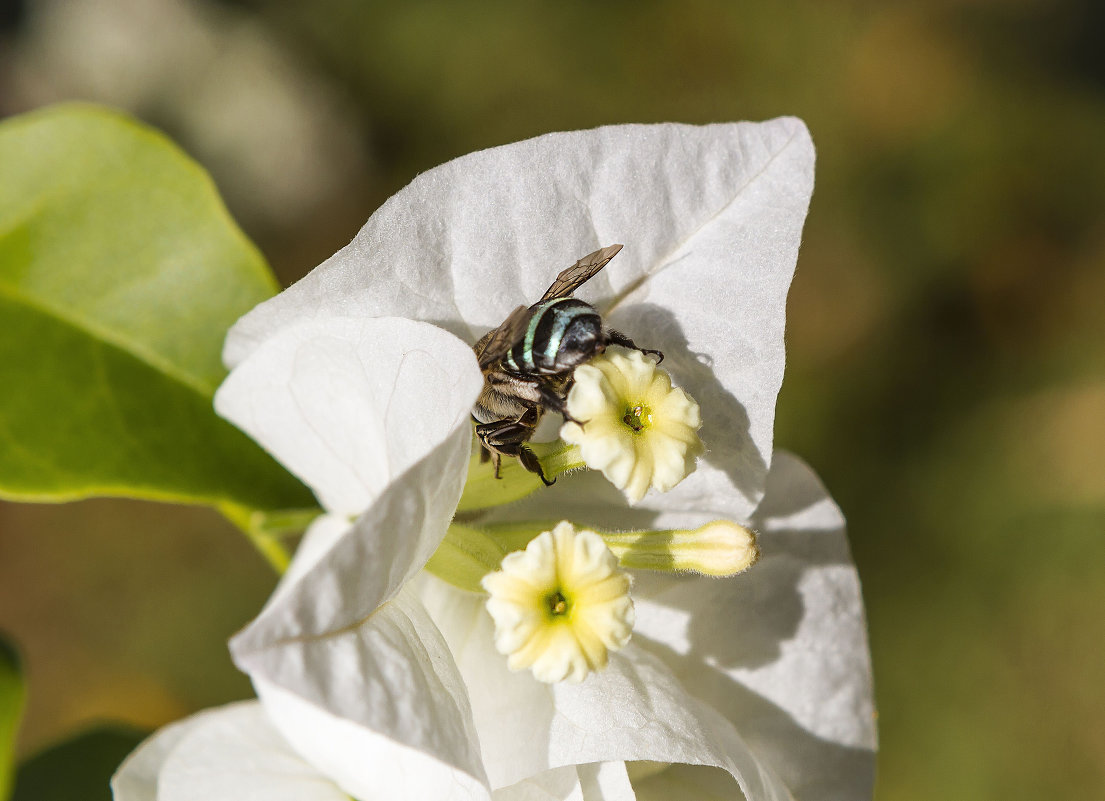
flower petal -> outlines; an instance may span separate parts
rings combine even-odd
[[[575,766],[569,766],[540,773],[493,792],[493,801],[591,801],[584,796],[578,772]]]
[[[493,801],[635,801],[635,795],[623,762],[605,762],[562,767],[540,773],[493,792]]]
[[[301,754],[325,775],[355,798],[438,799],[445,801],[490,801],[491,796],[484,782],[473,777],[469,771],[463,771],[430,756],[420,747],[410,747],[347,718],[317,706],[294,692],[290,692],[266,681],[255,679],[256,689],[275,724]],[[339,646],[338,653],[349,653]],[[435,688],[420,688],[429,692]]]
[[[283,734],[314,764],[337,779],[350,794],[361,795],[385,776],[409,771],[409,760],[337,759],[349,741],[370,742],[383,738],[438,759],[441,768],[456,768],[470,775],[471,792],[485,781],[467,693],[443,639],[419,603],[401,588],[406,579],[402,556],[394,564],[387,562],[390,545],[419,537],[419,529],[443,533],[449,516],[432,521],[420,505],[452,509],[448,504],[427,502],[419,495],[430,479],[423,468],[438,461],[429,457],[394,483],[360,521],[294,583],[277,594],[255,622],[230,643],[236,664],[249,674]],[[440,773],[426,770],[423,779],[436,782]],[[450,469],[463,475],[463,461],[454,461]],[[454,505],[459,485],[451,496]]]
[[[683,684],[733,722],[751,747],[781,776],[796,798],[805,801],[871,798],[876,744],[871,670],[859,580],[848,549],[841,513],[811,470],[793,455],[777,452],[768,481],[766,497],[750,524],[760,532],[761,561],[751,570],[733,581],[639,574],[634,596],[639,616],[633,642],[660,655]]]
[[[411,797],[441,797],[442,786],[467,786],[465,797],[486,797],[485,781],[466,691],[443,641],[418,601],[403,591],[360,625],[313,638],[278,641],[264,649],[245,651],[234,642],[235,661],[251,675],[254,685],[279,730],[304,757],[355,797],[372,797],[373,788],[416,781],[403,776],[415,773],[422,789]]]
[[[113,779],[112,788],[116,801],[192,801],[198,798],[215,801],[352,801],[335,784],[304,761],[276,731],[258,702],[244,702],[202,712],[158,732],[141,745],[123,764]]]
[[[488,776],[493,788],[504,787],[539,772],[562,766],[605,761],[644,760],[719,766],[733,776],[732,795],[736,797],[738,783],[747,798],[755,800],[788,798],[784,785],[742,740],[732,724],[702,702],[688,694],[658,658],[632,644],[612,656],[607,667],[580,684],[542,685],[526,673],[509,673],[504,659],[493,652],[491,623],[479,596],[459,591],[429,575],[419,578],[417,590],[447,641],[468,688]]]
[[[122,763],[112,778],[111,787],[115,801],[156,801],[158,797],[158,781],[161,769],[170,753],[188,733],[200,727],[208,720],[226,711],[227,707],[214,710],[206,710],[162,728],[146,739]]]
[[[277,597],[282,595],[300,582],[303,578],[349,531],[351,524],[347,517],[337,514],[323,514],[312,521],[296,547],[294,556],[288,568],[280,578],[276,588],[266,605],[272,605]]]
[[[357,515],[384,490],[389,482],[440,444],[469,414],[483,382],[471,348],[435,326],[402,319],[355,319],[335,317],[301,322],[280,331],[234,370],[217,392],[215,402],[218,412],[247,432],[314,490],[324,507],[331,513]]]
[[[600,246],[624,242],[624,251],[578,293],[609,313],[609,321],[644,346],[664,350],[672,377],[702,404],[710,471],[674,491],[688,507],[713,491],[736,488],[750,511],[759,499],[770,456],[775,399],[782,378],[784,305],[812,186],[813,148],[803,123],[783,117],[769,122],[713,125],[626,125],[549,135],[465,156],[423,173],[376,212],[349,245],[288,290],[245,315],[230,332],[223,355],[228,365],[238,365],[262,343],[297,321],[338,314],[363,317],[398,316],[435,322],[469,342],[501,322],[517,304],[535,302],[561,268]]]
[[[602,762],[577,765],[585,801],[635,801],[635,795],[624,762]]]
[[[337,533],[332,515],[315,524],[307,548],[293,560],[290,583],[283,584],[257,619],[230,643],[236,664],[253,677],[256,686],[281,689],[299,696],[306,704],[347,719],[349,725],[425,752],[483,782],[483,772],[465,690],[442,639],[418,603],[405,600],[400,591],[409,577],[419,570],[439,544],[455,509],[465,478],[472,436],[469,418],[455,409],[457,420],[424,457],[392,481],[365,513],[342,533]],[[332,741],[321,735],[313,741],[316,748],[337,750],[346,731],[335,728]],[[282,733],[300,747],[298,724],[278,718]],[[345,789],[364,786],[372,778],[356,765]],[[440,430],[441,420],[425,424]],[[394,403],[406,402],[398,394]]]
[[[792,454],[776,452],[766,495],[749,524],[760,532],[761,561],[747,573],[728,580],[636,572],[633,596],[637,615],[633,644],[659,654],[689,689],[722,712],[801,800],[871,797],[876,742],[871,672],[859,580],[848,550],[842,515],[812,471]],[[628,508],[619,504],[619,493],[596,473],[561,477],[554,487],[492,512],[492,521],[570,518],[574,523],[611,529],[695,527],[717,518],[739,519],[743,502],[728,494],[706,499],[697,510]]]

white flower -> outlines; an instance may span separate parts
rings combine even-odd
[[[566,765],[614,759],[678,764],[633,785],[639,799],[693,797],[737,799],[736,782],[748,799],[859,799],[872,796],[875,735],[870,669],[859,581],[849,553],[841,513],[808,467],[787,452],[775,453],[765,498],[749,522],[760,534],[761,560],[736,580],[636,571],[633,592],[635,621],[632,641],[611,657],[608,667],[579,685],[556,684],[550,690],[487,656],[493,649],[494,626],[482,609],[482,600],[429,576],[418,580],[419,593],[456,660],[468,692],[483,752],[500,758],[487,766],[493,783],[506,784],[550,764]],[[552,510],[565,508],[581,487],[559,484],[495,513],[501,519],[547,518]],[[599,526],[610,523],[611,506],[577,499],[570,516],[579,523]],[[582,478],[595,496],[613,495],[601,477],[585,473]],[[703,517],[725,515],[724,498],[702,511]],[[665,524],[682,513],[661,512],[654,518]],[[534,743],[534,721],[540,721],[541,742]],[[715,796],[701,795],[705,787],[715,787]]]
[[[744,520],[759,502],[770,459],[775,402],[783,376],[785,304],[813,182],[813,148],[806,128],[798,119],[782,118],[761,124],[677,125],[625,125],[549,135],[464,156],[422,174],[374,213],[352,242],[292,287],[249,313],[232,328],[223,355],[233,369],[261,350],[278,348],[277,339],[299,324],[333,318],[400,317],[434,323],[470,343],[503,321],[518,304],[535,302],[561,269],[602,246],[621,242],[625,248],[575,295],[595,304],[609,324],[643,346],[664,352],[664,369],[702,408],[701,436],[710,451],[694,476],[665,495],[665,504],[690,508],[717,494],[731,495]],[[307,482],[329,496],[352,483],[351,451],[329,452],[329,443],[305,430],[318,425],[306,407],[281,431],[254,431],[236,412],[252,389],[256,405],[265,405],[266,388],[240,382],[236,393],[223,392],[221,407]],[[340,410],[331,406],[318,411],[337,424]],[[339,388],[320,383],[316,392],[338,392]],[[322,469],[333,460],[333,476]]]
[[[537,535],[524,550],[506,555],[499,570],[483,577],[482,584],[490,596],[485,605],[495,625],[495,648],[507,657],[510,670],[530,669],[540,682],[582,681],[591,671],[604,668],[610,651],[620,650],[630,639],[633,625],[633,607],[629,592],[631,580],[597,532],[584,530],[577,532],[570,522],[564,521],[551,530]]]
[[[657,801],[675,798],[739,799],[732,775],[738,775],[746,798],[851,799],[870,797],[874,766],[874,730],[870,677],[859,583],[849,557],[840,514],[809,469],[782,452],[774,461],[766,498],[753,521],[762,534],[764,556],[756,570],[736,581],[640,573],[636,590],[637,624],[633,642],[612,657],[610,668],[579,685],[541,685],[526,674],[511,673],[492,652],[493,626],[479,599],[430,577],[418,578],[419,593],[447,641],[465,683],[486,759],[504,775],[490,794],[465,772],[286,691],[264,684],[269,715],[255,702],[209,710],[157,732],[126,761],[112,782],[116,801],[237,801],[255,797],[273,801],[343,801],[375,798],[516,800],[534,797],[583,801]],[[348,647],[331,639],[337,669],[350,670]],[[286,739],[318,743],[311,759]],[[651,690],[645,704],[634,698],[641,682]],[[345,782],[351,774],[364,782],[356,793]],[[608,761],[611,752],[622,752],[634,762]],[[311,534],[316,543],[330,537],[318,526]]]
[[[235,660],[251,677],[274,727],[311,767],[352,797],[495,798],[535,777],[589,763],[677,763],[643,783],[639,797],[697,765],[719,766],[734,798],[737,784],[750,799],[859,797],[870,792],[874,739],[862,605],[837,510],[803,465],[770,455],[773,410],[782,375],[784,305],[812,182],[812,148],[802,123],[786,119],[758,125],[624,126],[548,136],[464,157],[423,174],[375,213],[354,241],[298,284],[247,315],[231,332],[224,354],[233,371],[216,398],[219,411],[256,438],[314,490],[328,514],[313,525],[282,584],[261,614],[231,645]],[[529,673],[512,673],[494,647],[493,623],[481,599],[419,572],[443,537],[461,492],[472,438],[468,412],[483,381],[468,345],[520,303],[535,301],[561,267],[611,241],[627,244],[621,256],[579,291],[640,345],[661,350],[674,380],[702,404],[702,437],[710,449],[697,471],[665,495],[649,495],[633,508],[596,473],[569,477],[486,520],[567,520],[603,529],[692,529],[717,519],[747,522],[761,533],[762,564],[738,580],[639,575],[634,594],[637,621],[633,640],[581,684],[539,684]]]
[[[239,801],[351,801],[349,796],[329,777],[303,759],[275,729],[259,702],[241,702],[201,712],[164,728],[149,738],[122,764],[111,782],[115,801],[181,801],[233,799]],[[526,801],[530,799],[577,801],[631,801],[634,797],[624,763],[599,763],[550,770],[492,794],[492,801]],[[381,738],[367,744],[366,759],[372,751],[403,762],[416,771],[432,761],[427,757],[403,753],[401,748]],[[482,797],[461,795],[415,796],[396,788],[382,788],[375,798],[420,800],[424,798]]]
[[[583,461],[590,467],[599,470],[633,502],[640,501],[650,487],[666,493],[693,470],[695,459],[703,450],[697,432],[702,422],[698,404],[682,390],[672,386],[669,376],[641,352],[614,347],[573,371],[574,384],[568,395],[567,406],[569,415],[579,422],[566,422],[560,433],[562,440],[580,446]]]

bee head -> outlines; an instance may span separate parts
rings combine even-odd
[[[556,354],[556,362],[559,367],[567,369],[577,367],[605,349],[605,341],[602,335],[601,322],[597,315],[589,315],[576,319],[567,327]]]

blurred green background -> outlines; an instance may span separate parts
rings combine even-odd
[[[348,241],[375,207],[418,172],[462,153],[546,132],[620,122],[741,120],[795,114],[806,119],[818,148],[817,184],[789,306],[789,365],[777,417],[777,443],[811,461],[846,512],[867,599],[882,738],[876,798],[887,801],[941,798],[1019,799],[1096,797],[1105,785],[1105,108],[1105,5],[1095,0],[975,0],[967,2],[556,2],[215,2],[211,0],[11,0],[0,4],[0,115],[78,97],[117,105],[162,128],[212,171],[234,214],[288,284]],[[151,728],[196,709],[250,693],[226,655],[223,640],[259,608],[276,578],[243,537],[211,511],[98,499],[59,507],[0,504],[0,623],[22,650],[30,687],[19,752],[28,757],[102,719]]]

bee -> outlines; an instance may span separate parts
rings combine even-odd
[[[485,382],[472,412],[476,434],[481,446],[481,462],[491,458],[498,479],[501,456],[517,457],[525,469],[538,475],[546,485],[550,485],[535,454],[527,446],[545,410],[555,411],[574,423],[565,404],[575,368],[603,352],[611,344],[634,349],[663,358],[662,352],[638,347],[629,337],[606,326],[595,307],[570,295],[605,267],[623,247],[619,244],[598,249],[561,272],[535,305],[516,307],[501,325],[481,337],[474,348]]]

